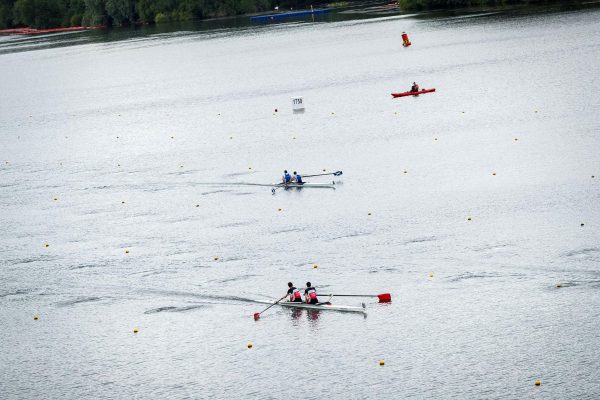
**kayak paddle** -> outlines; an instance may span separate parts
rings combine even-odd
[[[379,301],[379,303],[387,303],[391,302],[391,294],[389,293],[381,293],[383,294],[373,295],[366,295],[344,294],[317,294],[320,296],[325,296],[344,297],[377,297]]]
[[[254,320],[258,320],[260,318],[260,314],[264,313],[266,311],[273,306],[277,304],[282,300],[287,297],[287,294],[281,298],[262,311],[260,312],[254,313]]]
[[[302,177],[310,177],[323,176],[330,175],[339,176],[343,174],[343,172],[341,171],[335,171],[337,172],[329,173],[323,173],[319,174],[305,175]]]

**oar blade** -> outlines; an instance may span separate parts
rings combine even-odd
[[[337,171],[332,174],[335,176],[339,176],[343,174],[343,172],[341,171]]]
[[[260,319],[260,313],[256,312],[258,313],[254,313],[253,318],[254,316],[254,320],[256,320]]]
[[[379,303],[387,303],[391,302],[391,294],[389,293],[378,294],[377,296],[379,300]]]

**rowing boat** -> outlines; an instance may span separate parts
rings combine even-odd
[[[391,95],[395,98],[409,96],[419,96],[417,95],[428,93],[435,92],[436,89],[434,88],[430,89],[424,89],[420,91],[416,92],[412,92],[392,93]]]
[[[294,182],[286,183],[274,183],[269,186],[275,187],[290,188],[300,188],[304,187],[321,188],[335,188],[335,183],[333,180],[332,183],[307,183],[309,182],[299,183]]]
[[[364,302],[362,307],[351,306],[341,305],[333,305],[328,302],[324,303],[310,304],[302,302],[295,302],[283,301],[276,304],[284,307],[304,309],[319,310],[327,310],[343,312],[353,312],[366,314]],[[257,302],[267,304],[271,304],[274,302],[262,301]]]

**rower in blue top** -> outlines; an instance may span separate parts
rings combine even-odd
[[[295,170],[293,173],[293,181],[298,184],[302,184],[304,183],[300,174],[298,174]]]
[[[288,184],[292,181],[292,177],[291,176],[286,169],[285,171],[284,169],[284,174],[282,180],[282,181],[284,184]]]

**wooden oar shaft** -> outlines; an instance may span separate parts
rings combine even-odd
[[[379,297],[379,295],[367,295],[349,294],[319,294],[317,295],[326,296],[345,297]]]
[[[342,173],[342,171],[335,171],[337,172],[327,173],[315,174],[303,175],[303,177],[314,177],[318,176],[335,175],[341,175]]]
[[[255,319],[263,313],[272,307],[277,304],[286,297],[287,297],[287,294],[281,298],[262,311],[254,314]]]

